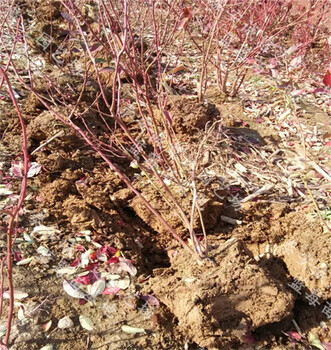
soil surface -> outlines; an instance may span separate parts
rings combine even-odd
[[[146,206],[143,201],[73,129],[62,123],[30,92],[23,89],[18,101],[26,126],[30,163],[40,167],[36,173],[29,176],[26,196],[17,227],[18,232],[13,251],[15,289],[27,295],[16,298],[10,350],[55,349],[60,350],[105,349],[172,349],[208,350],[219,349],[313,349],[311,338],[312,333],[324,349],[330,349],[331,340],[330,303],[331,296],[330,211],[330,155],[330,89],[318,94],[298,96],[297,114],[287,118],[282,94],[270,95],[268,88],[272,81],[271,77],[251,71],[238,97],[224,99],[214,84],[208,87],[203,103],[191,94],[170,94],[166,107],[172,122],[173,141],[179,143],[184,167],[192,163],[211,125],[218,122],[222,127],[211,131],[205,144],[208,149],[200,164],[207,175],[208,184],[202,176],[197,183],[201,210],[193,215],[192,226],[203,243],[205,230],[208,238],[208,256],[202,260],[194,257],[173,238],[170,232]],[[191,193],[184,184],[167,173],[164,177],[173,195],[172,200],[165,189],[154,185],[155,174],[147,174],[147,161],[141,161],[141,169],[133,168],[130,159],[111,154],[110,158],[178,234],[192,249],[192,240],[174,200],[178,201],[186,215],[190,215],[192,204]],[[2,257],[6,250],[5,232],[8,219],[6,212],[17,200],[21,183],[21,177],[13,175],[13,165],[21,161],[22,138],[19,122],[8,96],[4,94],[5,98],[0,100],[0,243]],[[75,123],[93,127],[99,141],[108,132],[104,124],[94,123],[96,116],[107,108],[102,104]],[[85,77],[59,73],[55,65],[47,64],[50,76],[59,78],[58,87],[79,86]],[[123,76],[123,108],[135,112],[138,108],[130,99],[135,95],[130,81]],[[43,15],[32,29],[36,34],[48,29],[48,7],[40,2],[37,12]],[[82,110],[91,104],[99,91],[93,80],[82,96]],[[60,3],[53,2],[54,28],[60,28],[64,19]],[[134,136],[139,134],[138,118],[128,112],[124,118],[125,123],[132,125]],[[47,82],[36,76],[36,89],[47,95]],[[8,302],[5,297],[1,319],[1,335],[5,326]],[[163,126],[165,115],[154,107],[156,125]],[[72,324],[66,328],[57,323],[65,317],[70,317]],[[46,52],[35,52],[35,56],[46,57]],[[71,98],[78,98],[80,91],[75,90]],[[143,147],[146,152],[153,147],[147,143]],[[170,160],[170,150],[165,147],[165,152]],[[111,90],[111,80],[108,76],[107,85]],[[42,145],[55,135],[54,140]],[[9,288],[5,279],[4,290]]]

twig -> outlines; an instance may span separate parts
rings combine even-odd
[[[60,137],[64,135],[64,131],[62,130],[60,131],[49,139],[39,146],[34,150],[31,152],[31,156],[32,155],[37,152],[44,147],[53,141],[55,138]]]
[[[302,334],[302,332],[296,321],[293,319],[292,318],[292,323],[293,323],[297,331],[301,336]]]
[[[316,163],[313,161],[310,162],[314,169],[321,175],[330,182],[331,182],[331,176]]]
[[[267,192],[272,188],[275,186],[273,185],[266,184],[261,188],[253,193],[244,198],[239,202],[244,203],[251,200],[258,196]]]
[[[242,221],[240,220],[234,219],[227,216],[221,215],[220,218],[222,221],[229,223],[233,225],[238,225],[242,224]]]

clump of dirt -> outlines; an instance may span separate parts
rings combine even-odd
[[[40,188],[39,196],[44,206],[47,206],[53,215],[58,216],[65,217],[75,229],[83,230],[88,229],[95,229],[108,227],[108,231],[121,229],[120,223],[124,218],[118,213],[117,209],[121,212],[121,208],[118,208],[116,201],[114,203],[111,195],[122,187],[121,181],[113,172],[98,164],[95,165],[91,164],[92,168],[89,173],[85,167],[85,172],[80,169],[73,170],[69,168],[60,170],[62,168],[71,163],[75,164],[74,160],[62,158],[54,160],[53,168],[47,174],[43,174],[35,181]],[[53,181],[51,179],[56,172],[60,173],[60,177],[56,177]],[[45,158],[44,163],[49,164],[49,159]],[[49,157],[51,160],[55,154],[52,153]]]
[[[176,134],[179,139],[184,136],[186,140],[188,136],[194,138],[199,130],[203,130],[208,122],[213,122],[219,117],[219,113],[214,104],[207,102],[200,103],[196,96],[189,96],[181,95],[183,96],[172,95],[167,106],[168,112],[170,115],[171,125]],[[160,120],[164,120],[162,116],[159,116]]]
[[[330,251],[328,246],[329,238],[328,234],[324,232],[321,226],[317,224],[318,218],[312,216],[313,207],[301,208],[297,211],[288,213],[283,219],[280,226],[283,232],[286,232],[287,239],[280,243],[276,250],[277,256],[281,257],[285,263],[291,276],[304,282],[305,286],[312,291],[318,291],[319,296],[326,300],[331,298],[330,271],[331,261]],[[300,225],[296,224],[300,221]]]
[[[261,202],[247,202],[242,204],[242,209],[244,216],[244,222],[249,225],[249,230],[247,226],[241,227],[237,227],[236,230],[243,237],[244,237],[252,243],[271,242],[277,243],[282,241],[283,238],[286,233],[286,228],[281,226],[282,220],[286,214],[291,210],[290,206],[286,203],[273,203],[269,204]]]
[[[64,126],[58,122],[55,117],[49,111],[44,111],[32,119],[27,127],[27,136],[29,140],[39,141],[43,141],[51,137],[57,132],[54,131],[59,131],[64,129]]]
[[[5,147],[10,149],[13,153],[17,153],[21,151],[22,141],[20,125],[19,119],[17,117],[16,111],[12,110],[5,111],[0,108],[0,130],[1,144]]]
[[[249,248],[255,256],[265,252],[266,245],[269,244],[274,255],[285,263],[288,271],[289,275],[302,281],[309,290],[318,290],[320,296],[325,300],[331,297],[330,278],[330,273],[331,259],[328,246],[328,236],[319,225],[317,215],[313,216],[314,208],[310,206],[282,203],[274,203],[270,205],[265,203],[260,203],[248,202],[243,204],[243,208],[245,211],[245,216],[244,220],[247,224],[236,228],[233,233],[246,241]]]
[[[143,192],[144,196],[153,207],[156,208],[169,224],[181,235],[187,234],[187,229],[184,225],[182,219],[177,215],[174,215],[175,211],[178,214],[178,210],[175,207],[172,200],[168,202],[163,199],[168,195],[159,193],[150,183],[143,186]],[[141,219],[160,235],[160,240],[162,236],[167,240],[171,237],[169,232],[156,217],[152,214],[139,197],[136,197],[131,200],[129,205]],[[220,202],[216,196],[207,197],[203,207],[201,205],[201,213],[206,230],[211,229],[216,225],[217,221],[223,210],[224,204]],[[182,191],[181,187],[174,184],[170,186],[173,195],[183,209],[184,213],[189,216],[192,204],[190,198],[186,193]],[[201,224],[198,212],[196,211],[194,219],[194,228],[197,232],[202,230]],[[168,204],[172,202],[172,207]]]
[[[30,92],[26,98],[24,102],[24,110],[25,114],[29,116],[30,119],[31,117],[32,116],[37,115],[43,110],[45,110],[45,107],[37,97],[34,93]]]
[[[66,215],[70,221],[73,226],[77,226],[81,229],[86,229],[100,227],[101,223],[101,219],[95,209],[89,207],[84,200],[80,199],[76,196],[70,196],[63,202],[64,211],[64,215]]]
[[[285,286],[257,265],[252,255],[241,241],[233,239],[225,243],[212,247],[210,254],[214,260],[207,260],[202,263],[193,262],[190,253],[182,252],[172,262],[171,268],[154,270],[155,277],[151,280],[153,290],[157,296],[171,311],[178,319],[180,329],[199,345],[212,350],[242,342],[247,334],[257,328],[270,323],[278,322],[291,315],[295,299]]]
[[[58,209],[62,209],[62,203],[63,199],[67,197],[69,193],[71,193],[75,190],[74,183],[75,182],[64,179],[57,179],[52,182],[44,185],[40,190],[40,197],[44,204],[51,207]]]

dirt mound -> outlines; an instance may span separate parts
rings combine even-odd
[[[170,225],[175,228],[177,233],[184,235],[187,230],[179,216],[174,214],[175,207],[171,207],[164,199],[166,195],[161,196],[152,185],[148,184],[144,188],[143,192],[146,199],[151,203],[153,207],[157,209]],[[168,239],[171,235],[158,220],[146,207],[142,202],[140,198],[136,197],[130,202],[130,206],[141,219],[162,236]],[[201,209],[202,218],[206,229],[211,229],[215,226],[224,206],[224,204],[219,201],[215,195],[214,197],[207,198],[205,205]],[[180,204],[186,214],[189,215],[191,208],[191,202],[189,196],[187,196],[181,187],[174,184],[171,185],[172,192],[174,196]],[[194,218],[194,228],[197,232],[202,230],[198,212]]]
[[[313,208],[302,208],[297,212],[292,212],[287,214],[281,223],[281,227],[282,231],[287,233],[288,239],[280,244],[277,248],[276,254],[282,258],[286,265],[291,276],[304,282],[305,286],[311,291],[318,291],[319,296],[326,300],[331,298],[330,272],[331,260],[330,251],[328,245],[330,239],[328,235],[324,233],[322,227],[316,226],[316,219],[309,214]]]
[[[214,104],[207,102],[200,103],[196,96],[182,96],[172,95],[167,106],[167,109],[169,113],[172,127],[179,139],[184,135],[186,140],[188,136],[194,136],[199,130],[203,130],[205,127],[207,122],[211,122],[216,120],[219,116],[219,112],[216,108]],[[164,118],[160,117],[161,121]]]
[[[50,112],[44,111],[34,118],[32,120],[27,127],[27,134],[29,139],[37,141],[43,141],[50,137],[54,135],[54,132],[59,126],[61,130],[63,127]]]
[[[201,264],[192,261],[192,257],[182,251],[169,269],[158,269],[154,271],[155,277],[152,281],[153,290],[157,296],[171,311],[178,319],[180,329],[199,345],[210,349],[220,349],[243,341],[250,331],[270,323],[278,322],[285,318],[290,316],[294,305],[294,297],[281,282],[273,278],[269,274],[256,264],[251,254],[242,242],[234,239],[223,244],[213,247],[210,253],[214,261],[205,261]]]
[[[330,274],[331,259],[328,246],[329,238],[320,226],[316,224],[316,215],[312,215],[314,208],[313,206],[299,205],[289,205],[285,203],[276,203],[272,204],[248,202],[244,204],[245,213],[245,217],[244,221],[248,223],[250,229],[245,225],[236,228],[234,234],[241,237],[246,240],[249,248],[255,256],[265,252],[266,245],[269,244],[274,255],[286,264],[289,275],[303,282],[306,287],[311,291],[318,291],[318,295],[325,300],[331,297]]]

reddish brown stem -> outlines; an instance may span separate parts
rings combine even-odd
[[[1,259],[0,272],[1,279],[0,284],[0,315],[2,315],[3,299],[3,274],[5,258],[3,258]]]
[[[23,165],[23,176],[20,194],[18,202],[16,206],[12,210],[10,214],[10,218],[7,230],[7,274],[9,293],[9,307],[7,319],[7,326],[5,338],[4,344],[8,345],[10,336],[14,305],[14,291],[12,271],[12,254],[13,232],[15,235],[14,228],[14,224],[24,200],[27,186],[27,177],[29,165],[29,161],[27,145],[27,140],[25,124],[23,117],[21,113],[15,97],[9,80],[7,75],[0,65],[0,72],[7,85],[8,91],[13,103],[19,119],[21,127],[22,137]]]

